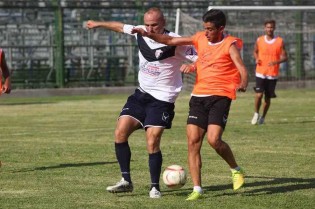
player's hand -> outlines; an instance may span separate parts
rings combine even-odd
[[[1,90],[2,93],[7,93],[8,95],[11,91],[11,88],[9,88],[5,86],[3,86]]]
[[[90,20],[88,22],[87,20],[85,27],[88,29],[90,29],[94,28],[99,27],[99,26],[96,21]]]
[[[144,29],[140,28],[133,28],[131,31],[132,35],[133,34],[137,33],[143,36],[148,36],[148,34]]]
[[[7,93],[8,95],[11,91],[11,89],[4,86],[2,88],[2,93]]]
[[[269,63],[268,66],[273,66],[278,64],[278,62],[273,61]]]
[[[11,91],[11,83],[8,77],[5,81],[4,85],[3,85],[1,90],[2,92],[3,93],[7,93],[8,95]]]
[[[257,65],[261,65],[261,61],[262,60],[258,59],[255,61]]]
[[[246,92],[246,88],[238,88],[237,91],[240,92]]]
[[[180,71],[183,73],[188,73],[196,71],[195,70],[195,65],[193,64],[184,64],[180,67]]]
[[[247,85],[243,84],[241,84],[237,89],[238,92],[246,92],[247,88]]]

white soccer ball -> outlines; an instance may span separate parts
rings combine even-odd
[[[184,186],[186,182],[187,178],[186,173],[183,167],[178,165],[171,165],[167,167],[166,168],[163,173],[163,181],[167,187],[171,188],[172,189],[178,189]]]

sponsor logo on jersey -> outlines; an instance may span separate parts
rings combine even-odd
[[[140,68],[141,72],[153,77],[156,77],[160,75],[161,73],[159,67],[153,63],[147,62],[146,63],[142,63],[144,64],[140,66]]]
[[[160,58],[163,53],[164,52],[160,49],[159,49],[155,51],[155,56],[157,59]]]
[[[197,57],[197,53],[193,47],[188,47],[186,51],[185,50],[185,55],[189,57],[187,58],[192,60],[196,55]]]

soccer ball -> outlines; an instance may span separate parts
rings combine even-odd
[[[187,178],[186,173],[183,167],[178,165],[171,165],[167,167],[166,168],[163,173],[163,181],[168,188],[174,189],[178,189],[184,186]]]

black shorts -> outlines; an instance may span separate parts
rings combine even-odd
[[[216,96],[198,97],[192,96],[189,103],[189,115],[187,120],[187,124],[193,124],[205,130],[207,130],[208,125],[213,124],[221,126],[224,130],[226,125],[230,108],[231,103],[231,99],[227,97],[223,96]]]
[[[258,93],[264,93],[266,98],[274,98],[276,97],[275,90],[277,82],[277,79],[263,79],[259,77],[256,77],[256,87],[254,87],[255,92]]]
[[[124,116],[126,115],[130,116],[139,121],[143,128],[147,128],[151,126],[156,126],[163,127],[167,129],[171,128],[173,119],[175,114],[174,110],[175,106],[174,103],[167,102],[158,100],[149,94],[143,92],[138,89],[136,89],[134,94],[128,97],[127,101],[121,111],[120,116]]]

